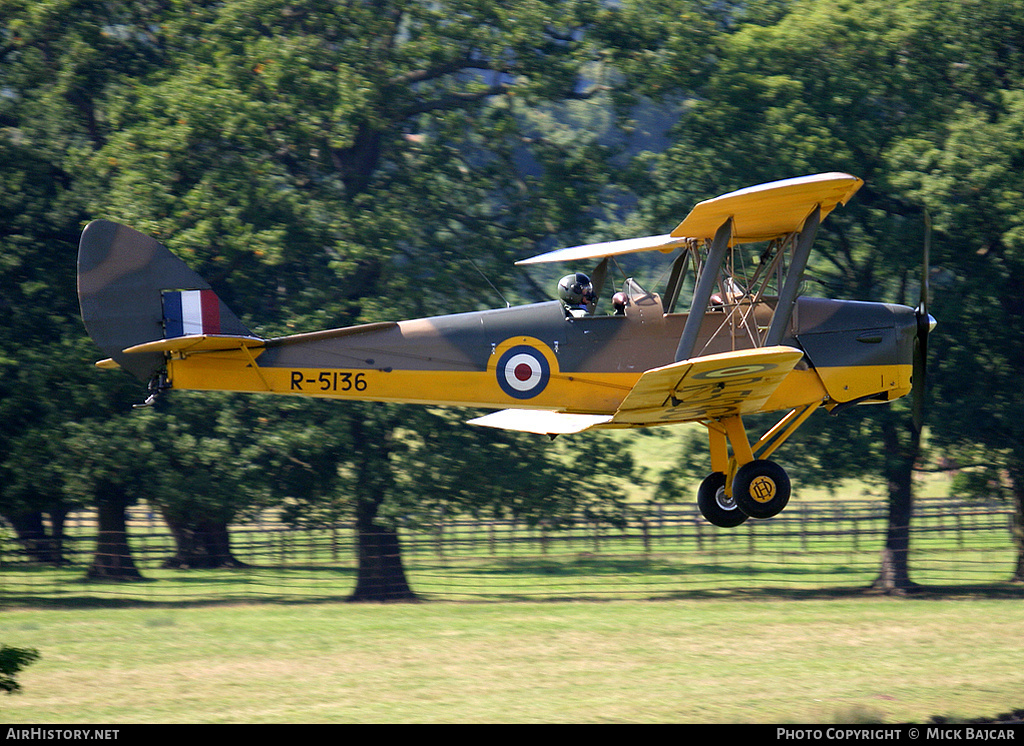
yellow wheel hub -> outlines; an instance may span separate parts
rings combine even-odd
[[[749,492],[751,497],[756,501],[760,503],[766,503],[772,500],[776,494],[776,485],[774,480],[767,476],[758,476],[751,482]]]

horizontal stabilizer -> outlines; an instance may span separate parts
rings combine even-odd
[[[243,348],[261,347],[265,345],[265,340],[251,336],[227,335],[188,335],[151,341],[130,347],[122,351],[126,354],[166,353],[178,353],[187,354],[201,352],[236,350]]]
[[[610,421],[612,417],[605,415],[597,415],[575,414],[542,410],[506,409],[467,421],[470,424],[508,430],[550,435],[578,433]]]

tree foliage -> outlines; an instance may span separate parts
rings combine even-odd
[[[601,92],[599,39],[584,32],[605,10],[597,3],[353,3],[234,0],[215,3],[13,3],[6,20],[4,84],[15,92],[1,114],[23,150],[17,176],[47,168],[59,172],[75,198],[60,223],[64,285],[42,283],[67,308],[73,295],[73,247],[85,216],[112,218],[154,235],[184,256],[259,333],[273,334],[486,306],[473,263],[499,282],[512,262],[542,240],[583,231],[607,178],[604,147],[585,134],[561,135],[548,126],[566,101],[584,102]],[[177,536],[194,539],[170,561],[189,566],[231,555],[224,547],[195,547],[194,536],[276,503],[297,523],[355,514],[362,532],[394,533],[399,522],[442,503],[496,505],[508,495],[490,488],[462,495],[452,474],[468,474],[459,454],[500,473],[524,455],[543,460],[531,485],[547,491],[554,481],[545,475],[567,460],[560,448],[505,447],[461,432],[437,415],[371,404],[327,409],[318,402],[250,402],[231,397],[205,397],[203,405],[177,394],[150,413],[53,411],[49,420],[25,415],[48,445],[47,471],[28,469],[31,439],[18,435],[5,462],[21,475],[5,498],[54,490],[63,505],[108,506],[114,530],[125,505],[140,498],[159,508]],[[53,335],[34,328],[32,338],[41,365],[54,356]],[[572,470],[595,494],[606,495],[605,476]],[[417,447],[417,428],[434,428],[433,453]],[[564,506],[553,498],[521,509],[535,516]],[[90,387],[84,394],[124,406],[123,385],[118,398]],[[24,238],[31,256],[42,250],[44,238]],[[74,340],[81,332],[68,325],[60,334]],[[75,20],[54,25],[60,13]]]
[[[917,304],[925,209],[935,221],[931,279],[933,315],[939,319],[931,354],[929,440],[947,452],[968,453],[979,442],[987,443],[987,458],[1009,465],[1019,447],[1021,395],[1007,377],[1021,372],[1019,230],[1020,222],[1020,96],[1024,18],[1018,4],[970,2],[952,9],[934,0],[823,3],[810,0],[785,4],[783,12],[750,20],[719,36],[714,67],[679,119],[668,148],[645,159],[640,188],[643,210],[659,223],[670,222],[698,199],[752,183],[796,174],[840,170],[860,175],[867,183],[849,205],[829,217],[816,241],[821,259],[810,267],[808,282],[830,296]],[[911,425],[906,403],[842,414],[843,426],[823,427],[813,419],[785,450],[806,478],[832,484],[843,477],[875,473],[889,488],[894,532],[890,539],[898,568],[883,561],[884,583],[909,587],[905,564],[913,469],[922,457],[920,435]]]
[[[23,669],[39,658],[39,652],[32,648],[20,648],[0,644],[0,691],[12,694],[21,690],[21,686],[16,679],[17,674]]]

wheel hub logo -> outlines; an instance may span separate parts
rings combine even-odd
[[[750,496],[759,503],[768,503],[776,495],[776,486],[774,480],[766,476],[759,476],[752,481],[749,488]]]

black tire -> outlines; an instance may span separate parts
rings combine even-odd
[[[791,493],[791,482],[785,470],[774,462],[767,460],[755,460],[740,467],[735,474],[733,482],[733,495],[738,508],[748,516],[759,519],[765,519],[773,517],[782,511],[788,503]]]
[[[738,508],[734,500],[727,498],[725,494],[726,475],[720,472],[714,472],[707,476],[700,485],[697,494],[697,500],[700,511],[706,520],[718,527],[729,528],[737,526],[746,521],[748,516]]]

